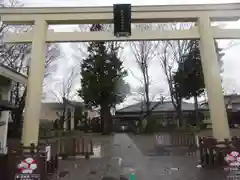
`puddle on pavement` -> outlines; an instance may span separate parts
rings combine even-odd
[[[61,178],[68,176],[69,176],[70,172],[68,170],[64,170],[58,173],[58,179]]]
[[[119,180],[117,178],[113,177],[109,177],[105,176],[107,177],[102,177],[101,180]]]
[[[123,167],[121,172],[121,176],[122,175],[125,177],[129,177],[132,172],[133,174],[133,171],[135,175],[136,174],[138,170],[136,168],[132,167]]]
[[[122,172],[124,175],[128,175],[132,173],[130,172],[134,172],[132,171],[136,172],[136,169],[134,165],[130,162],[124,162],[122,168]]]

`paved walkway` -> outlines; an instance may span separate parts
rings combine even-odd
[[[116,135],[115,136],[114,141],[119,148],[118,147],[118,152],[116,152],[117,156],[122,158],[121,170],[121,174],[125,176],[125,177],[129,177],[130,171],[130,169],[133,169],[135,172],[136,176],[138,180],[142,180],[153,179],[154,175],[152,174],[151,170],[148,166],[148,158],[144,156],[143,155],[136,145],[135,145],[130,137],[126,134],[118,134]]]
[[[120,175],[128,178],[130,173],[130,169],[134,169],[136,174],[137,180],[145,180],[149,179],[154,180],[223,180],[227,179],[220,173],[214,170],[214,171],[196,168],[197,159],[193,157],[182,157],[160,156],[147,156],[143,154],[139,148],[135,143],[135,141],[126,134],[117,134],[113,136],[102,136],[98,137],[95,141],[102,144],[103,157],[99,158],[93,158],[88,161],[84,159],[70,160],[61,161],[60,168],[61,173],[66,175],[59,179],[64,180],[99,180],[103,177],[111,177],[115,179],[119,179]],[[144,144],[148,145],[147,140]]]
[[[150,170],[151,174],[154,174],[154,177],[151,179],[172,180],[226,180],[226,176],[224,176],[224,172],[219,170],[209,170],[202,168],[198,168],[196,167],[199,157],[196,155],[189,156],[185,155],[164,156],[158,154],[163,154],[155,151],[159,151],[155,147],[155,138],[152,136],[139,135],[141,136],[131,136],[131,138],[136,145],[141,151],[147,159],[145,162]]]

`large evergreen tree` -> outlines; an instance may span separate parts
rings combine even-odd
[[[110,133],[112,123],[111,114],[110,110],[125,99],[126,96],[129,91],[129,87],[127,83],[123,79],[127,74],[123,67],[123,63],[118,56],[118,51],[120,47],[115,47],[115,43],[103,42],[90,42],[88,48],[88,58],[84,59],[81,67],[81,88],[78,92],[80,97],[82,97],[86,105],[90,108],[99,107],[101,108],[100,112],[101,118],[103,125],[103,133],[107,134]],[[99,31],[103,29],[103,25],[95,24],[91,26],[91,31]]]
[[[179,84],[181,91],[181,93],[183,97],[188,99],[188,98],[197,96],[201,95],[204,91],[205,86],[204,81],[203,73],[202,69],[199,45],[198,41],[194,40],[189,42],[189,49],[188,53],[184,55],[183,60],[179,65],[178,70],[175,75],[175,76],[179,76],[177,80],[175,81],[179,80],[182,82]]]
[[[176,89],[177,90],[181,97],[188,99],[194,96],[195,112],[197,126],[199,124],[198,107],[198,102],[197,97],[201,95],[205,90],[204,76],[203,74],[201,60],[199,42],[196,40],[191,40],[188,45],[188,49],[189,49],[186,54],[184,54],[182,62],[180,63],[177,71],[174,76],[174,80]],[[225,53],[221,53],[222,49],[219,48],[217,43],[215,40],[216,51],[218,58],[220,69],[222,71],[222,64],[221,58],[224,54]]]

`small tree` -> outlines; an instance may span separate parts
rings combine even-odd
[[[159,56],[158,56],[161,67],[166,77],[167,82],[171,98],[172,103],[177,115],[177,125],[180,126],[180,124],[186,125],[183,121],[182,114],[182,98],[178,92],[174,83],[174,74],[176,70],[176,68],[182,60],[182,55],[185,54],[187,47],[188,41],[186,40],[180,40],[174,41],[176,40],[172,41],[162,41],[160,46],[159,47]],[[174,29],[179,29],[178,25],[179,24],[174,24],[169,28]],[[184,24],[180,26],[180,29],[184,28]],[[168,26],[164,27],[164,28],[168,29],[169,27]]]
[[[110,109],[124,100],[129,90],[128,84],[123,79],[127,74],[123,68],[122,63],[118,57],[119,46],[114,46],[114,42],[110,45],[105,42],[91,42],[88,46],[88,58],[84,59],[81,67],[81,88],[78,92],[80,97],[82,97],[86,105],[90,108],[99,107],[101,108],[100,112],[103,125],[103,133],[108,134],[111,130],[111,126],[112,122]],[[102,25],[95,24],[90,27],[90,31],[99,31],[103,29]]]
[[[159,43],[158,41],[135,41],[130,43],[131,50],[134,56],[134,58],[141,73],[143,78],[142,83],[143,88],[144,92],[144,101],[146,109],[144,116],[146,116],[150,115],[150,108],[151,104],[150,95],[150,90],[151,80],[149,74],[149,67],[151,62],[156,56],[156,51],[158,47]],[[142,31],[147,31],[147,30],[152,28],[153,27],[149,24],[145,24],[147,25],[139,25],[138,24],[137,29],[140,29]]]
[[[69,104],[69,100],[72,100],[74,95],[76,95],[76,93],[73,93],[74,89],[74,80],[76,79],[77,75],[77,70],[74,66],[73,68],[71,68],[65,76],[60,79],[56,85],[59,86],[54,89],[56,90],[51,93],[55,96],[55,97],[61,106],[62,113],[60,115],[59,113],[59,118],[58,127],[61,129],[63,129],[64,123],[68,120],[67,113],[67,105]],[[68,129],[69,131],[71,130],[69,129]],[[69,121],[68,123],[70,123]]]

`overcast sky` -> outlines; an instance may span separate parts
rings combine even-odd
[[[110,6],[116,3],[129,3],[133,5],[145,5],[178,4],[186,4],[223,3],[227,3],[240,2],[240,0],[203,0],[199,1],[193,0],[142,0],[88,0],[28,0],[22,0],[22,3],[26,6],[32,6],[30,7],[39,6],[80,6],[104,6],[108,5]],[[238,45],[236,45],[230,49],[225,52],[226,53],[223,59],[224,64],[223,83],[224,88],[228,93],[235,92],[240,93],[240,80],[236,77],[240,77],[239,67],[240,67],[239,51],[240,49],[240,41],[236,41]],[[54,76],[55,81],[60,78],[64,77],[69,69],[70,69],[80,60],[76,60],[75,56],[80,54],[76,54],[72,47],[76,47],[76,45],[66,43],[61,45],[62,50],[64,55],[59,61],[58,65],[58,69]],[[150,75],[154,83],[151,87],[151,91],[153,94],[162,90],[164,91],[164,95],[168,93],[168,88],[165,79],[164,75],[161,70],[158,60],[154,60],[151,64],[151,71]],[[124,66],[131,69],[135,76],[141,76],[133,57],[132,59],[128,47],[123,54],[122,58],[124,62]],[[133,89],[139,87],[139,81],[134,78],[130,73],[127,80]],[[57,31],[73,31],[77,27],[71,26],[59,26],[54,28],[56,32]],[[236,22],[234,23],[228,23],[225,28],[240,28],[240,22]],[[229,41],[223,40],[219,42],[220,47],[226,47]],[[127,101],[123,104],[125,105],[133,103],[133,98],[129,97]],[[47,88],[51,89],[57,89],[51,82],[52,85]],[[75,87],[79,87],[79,81],[77,78],[76,82]]]

